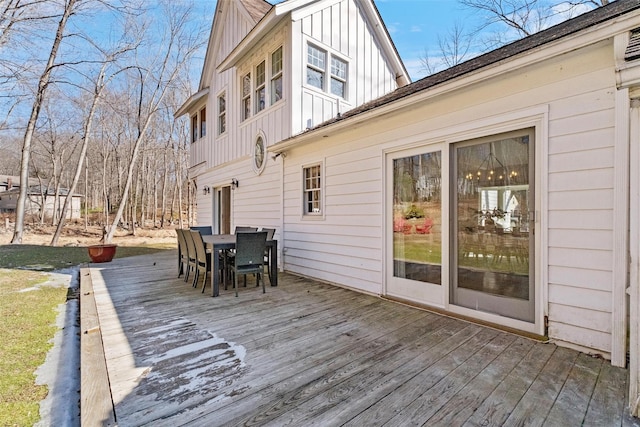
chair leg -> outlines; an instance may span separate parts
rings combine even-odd
[[[207,273],[205,270],[205,275],[203,283],[202,291],[200,292],[204,293],[205,291],[205,290],[207,283]]]
[[[235,272],[234,275],[234,284],[235,296],[238,297],[238,289],[237,291],[238,285],[238,276]]]
[[[194,274],[194,278],[192,283],[192,287],[195,288],[197,288],[197,284],[199,276],[199,270],[200,269],[196,268]]]
[[[263,273],[261,272],[262,273],[258,273],[258,280],[260,280],[261,278],[262,284],[263,295],[266,291],[265,290],[265,279]]]

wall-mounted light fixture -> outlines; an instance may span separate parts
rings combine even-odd
[[[208,186],[204,186],[203,189],[203,194],[206,195],[210,194],[210,187]]]
[[[274,161],[279,157],[285,158],[286,157],[286,153],[284,152],[280,152],[272,156],[272,160],[274,160]]]
[[[231,188],[234,189],[238,188],[239,186],[239,182],[236,178],[232,178],[231,183]]]

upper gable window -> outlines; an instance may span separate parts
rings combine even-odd
[[[331,57],[331,84],[330,91],[335,95],[345,98],[345,93],[347,74],[347,63],[335,57]]]
[[[282,99],[282,86],[283,66],[282,47],[279,47],[276,51],[272,53],[271,58],[271,105]]]
[[[191,117],[191,129],[192,135],[191,142],[196,142],[198,138],[198,116],[196,113],[195,115]]]
[[[226,95],[224,91],[222,94],[218,96],[218,134],[223,134],[226,130]]]
[[[206,107],[205,107],[200,110],[200,136],[201,138],[205,136],[206,136]]]
[[[256,78],[255,101],[256,102],[255,109],[256,113],[262,111],[265,107],[266,86],[265,73],[265,60],[256,67]]]
[[[249,73],[243,77],[242,82],[242,120],[245,120],[251,116],[251,74]]]
[[[266,55],[259,63],[253,65],[252,72],[254,73],[252,78],[251,72],[243,76],[241,83],[241,87],[242,119],[243,121],[254,115],[259,113],[282,99],[283,83],[283,49],[281,45],[274,51],[270,55]]]
[[[348,66],[347,62],[331,53],[310,44],[307,47],[307,84],[346,99],[346,91],[348,71]],[[328,83],[326,76],[329,75]]]
[[[324,90],[324,82],[326,58],[326,52],[319,49],[311,45],[308,45],[307,66],[307,83],[310,85]]]

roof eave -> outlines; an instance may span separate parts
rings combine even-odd
[[[194,106],[201,102],[203,98],[207,96],[209,92],[209,88],[207,87],[192,95],[186,102],[182,104],[182,106],[178,108],[174,114],[174,118],[178,118],[192,110]]]
[[[257,41],[261,39],[281,22],[285,15],[277,13],[277,8],[273,7],[265,16],[229,54],[217,67],[217,72],[221,73],[237,65],[245,55],[253,49]]]

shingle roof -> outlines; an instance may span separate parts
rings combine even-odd
[[[264,0],[240,0],[252,18],[256,22],[260,21],[267,13],[272,7],[272,5]]]
[[[497,49],[435,74],[428,76],[409,85],[399,88],[393,92],[344,113],[340,116],[321,123],[312,129],[317,129],[377,108],[460,77],[490,65],[495,64],[538,47],[615,18],[636,9],[640,8],[640,0],[618,0],[561,23],[535,34],[511,43]],[[635,52],[640,56],[640,45]]]

